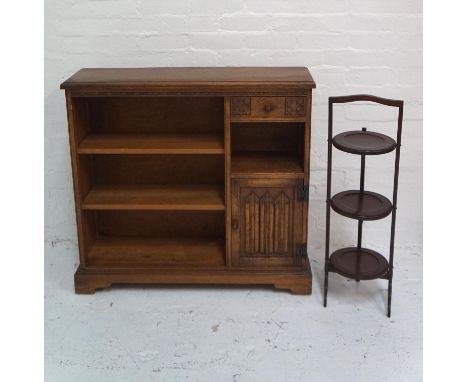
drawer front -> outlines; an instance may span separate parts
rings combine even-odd
[[[233,116],[244,117],[250,116],[255,118],[296,117],[305,116],[306,107],[305,97],[281,97],[232,97],[231,102],[231,113]]]
[[[277,117],[285,115],[285,97],[251,97],[251,104],[252,116],[261,117]]]

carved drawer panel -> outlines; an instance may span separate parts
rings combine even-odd
[[[286,115],[295,116],[301,116],[305,115],[305,97],[286,97],[285,100],[285,113]]]
[[[232,97],[231,100],[231,113],[233,116],[246,115],[250,115],[251,113],[251,98],[249,97]]]
[[[237,179],[233,181],[232,194],[232,256],[234,265],[250,265],[254,266],[271,265],[291,265],[296,264],[296,245],[300,240],[302,232],[302,210],[303,204],[298,200],[297,192],[300,181],[288,179]]]

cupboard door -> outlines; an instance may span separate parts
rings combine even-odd
[[[302,252],[297,249],[301,242],[303,225],[302,212],[303,202],[299,200],[298,192],[302,184],[302,180],[292,179],[235,179],[232,184],[232,266],[271,266],[300,265],[299,254]]]

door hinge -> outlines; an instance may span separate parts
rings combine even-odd
[[[308,256],[307,251],[307,244],[305,243],[301,243],[296,245],[296,256],[299,257],[306,257]]]
[[[299,185],[298,196],[299,201],[308,201],[309,197],[309,186],[307,185],[301,185],[300,187]]]

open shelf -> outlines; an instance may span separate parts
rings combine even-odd
[[[84,211],[94,223],[94,237],[87,250],[87,266],[105,267],[188,266],[225,266],[225,218],[224,211],[150,210],[108,210]]]
[[[96,185],[89,192],[82,205],[84,209],[91,210],[177,210],[222,211],[225,209],[224,204],[224,195],[222,187],[215,185],[121,185],[117,186],[113,185]]]
[[[106,133],[102,134],[94,133],[85,137],[78,147],[78,154],[224,154],[224,149],[223,136],[216,134],[189,134],[185,133],[176,134],[160,133],[156,134],[142,133],[116,133],[118,134]]]
[[[374,192],[355,190],[350,190],[338,193],[331,198],[330,204],[334,211],[344,216],[355,219],[362,220],[375,220],[383,218],[389,215],[392,210],[392,203],[384,196]]]
[[[233,177],[239,177],[245,175],[260,174],[258,175],[270,174],[280,176],[300,177],[304,175],[302,166],[297,157],[293,155],[262,152],[243,152],[239,153],[233,154],[231,161],[231,169]]]
[[[335,136],[332,141],[333,145],[339,150],[350,153],[364,155],[376,155],[388,153],[394,150],[397,144],[392,138],[380,133],[367,131],[348,131]]]
[[[271,175],[282,177],[302,177],[304,174],[303,164],[304,160],[304,123],[292,122],[238,122],[232,124],[231,130],[232,140],[232,150],[231,167],[232,177]]]
[[[225,246],[223,240],[209,239],[185,238],[160,238],[138,237],[104,237],[98,238],[92,247],[87,257],[87,265],[91,267],[133,267],[184,266],[198,267],[225,266],[225,257],[224,259]]]
[[[224,171],[224,155],[125,155],[119,154],[117,155],[83,155],[79,156],[85,170],[89,173],[90,184],[111,185],[170,185],[174,184],[187,185],[188,189],[192,185],[212,184],[223,185],[225,180]]]
[[[360,259],[358,263],[359,252],[357,247],[347,247],[334,252],[330,257],[330,262],[331,268],[330,270],[352,279],[367,280],[381,278],[387,274],[389,265],[387,260],[377,252],[366,248],[361,248],[360,253]]]
[[[304,123],[292,122],[237,122],[232,124],[231,130],[232,140],[231,172],[233,177],[271,175],[282,177],[291,177],[295,178],[304,176],[303,164],[304,158],[303,150],[304,146]]]

